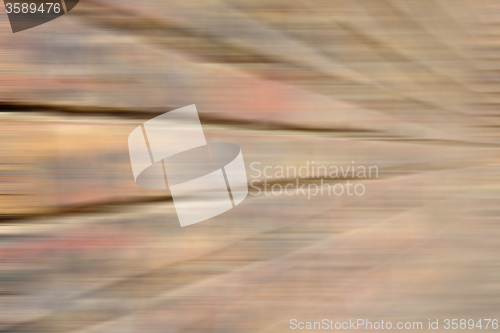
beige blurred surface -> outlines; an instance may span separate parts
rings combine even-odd
[[[283,1],[279,0],[144,1],[82,0],[67,16],[13,35],[2,8],[0,22],[0,332],[150,333],[157,332],[290,332],[290,319],[306,322],[357,320],[401,322],[439,321],[439,331],[446,331],[444,319],[500,319],[500,158],[499,63],[500,5],[492,0]],[[224,214],[181,229],[169,191],[143,190],[134,183],[127,147],[128,134],[146,120],[173,109],[196,103],[207,142],[228,141],[241,146],[249,180],[258,179],[249,165],[299,167],[313,160],[318,165],[377,165],[378,178],[349,180],[367,186],[363,196],[256,195],[254,189],[243,203]],[[295,183],[295,178],[268,178],[272,184]],[[345,184],[346,179],[325,179],[331,184]],[[320,184],[319,176],[310,178],[308,184]],[[466,331],[495,331],[476,328]]]

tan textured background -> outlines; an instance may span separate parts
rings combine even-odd
[[[396,322],[439,320],[443,332],[443,319],[500,319],[500,239],[500,84],[500,4],[493,0],[366,0],[276,1],[272,0],[196,1],[83,0],[68,15],[33,29],[12,34],[2,5],[0,17],[0,326],[2,332],[148,333],[159,332],[290,332],[290,318],[305,321],[364,319]],[[181,229],[168,191],[140,190],[133,181],[126,142],[131,129],[158,114],[196,103],[208,141],[230,141],[241,146],[249,175],[249,165],[256,160],[264,166],[300,166],[311,160],[318,165],[378,165],[380,178],[367,180],[364,197],[249,196],[242,204],[221,216]]]

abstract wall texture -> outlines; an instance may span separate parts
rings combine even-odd
[[[439,321],[438,331],[446,331],[445,319],[474,320],[474,332],[496,331],[484,319],[500,319],[500,241],[500,116],[499,55],[500,3],[496,0],[321,0],[299,1],[265,0],[84,0],[58,19],[13,34],[7,6],[0,13],[0,331],[23,333],[146,333],[161,332],[274,333],[294,331],[291,322],[352,321],[424,323]],[[298,195],[256,195],[267,181],[268,190],[296,183],[296,178],[276,176],[279,165],[298,169],[313,162],[315,166],[377,166],[377,177],[358,179],[351,176],[327,179],[318,174],[300,179],[305,192],[290,190]],[[323,183],[331,186],[364,183],[364,195],[311,195],[310,190]],[[214,187],[181,188],[186,182],[213,174],[221,194],[216,205],[203,206]],[[190,123],[163,130],[172,111],[192,105]],[[200,220],[204,221],[181,229],[185,215]],[[249,168],[257,161],[262,175]],[[243,184],[258,179],[257,189]],[[136,143],[143,157],[136,159]],[[221,215],[208,209],[220,206]],[[157,143],[156,122],[161,124]],[[180,210],[182,199],[190,203]],[[163,135],[176,135],[164,142]]]

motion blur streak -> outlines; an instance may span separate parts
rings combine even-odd
[[[312,323],[328,318],[340,323],[356,317],[372,322],[422,322],[425,330],[428,320],[498,318],[500,303],[499,263],[500,253],[500,118],[499,51],[500,3],[496,0],[308,0],[198,0],[84,0],[67,15],[33,29],[13,34],[2,8],[0,26],[0,332],[78,333],[228,332],[263,333],[290,332],[290,319]],[[169,190],[144,190],[135,185],[128,155],[127,138],[132,130],[157,115],[196,103],[207,142],[235,142],[244,153],[247,172],[252,161],[264,166],[300,166],[311,160],[317,165],[377,165],[379,177],[362,181],[367,191],[363,196],[249,195],[244,202],[224,214],[181,229]],[[272,184],[295,183],[295,179],[265,179]]]

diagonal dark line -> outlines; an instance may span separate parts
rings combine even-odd
[[[224,167],[221,167],[221,169],[224,179],[228,192],[232,205],[233,209],[235,206],[235,205],[232,193],[230,187],[227,177]]]

